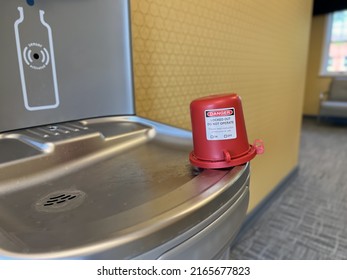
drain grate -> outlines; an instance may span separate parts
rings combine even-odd
[[[86,196],[84,192],[77,190],[72,191],[68,190],[69,191],[62,191],[51,193],[45,196],[40,199],[35,203],[35,207],[38,211],[47,212],[60,212],[70,210],[75,208],[82,204]]]
[[[46,203],[43,204],[43,206],[51,206],[51,205],[64,203],[77,197],[77,195],[66,194],[62,194],[57,196],[51,197],[49,198]]]

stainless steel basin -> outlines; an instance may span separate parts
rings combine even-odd
[[[230,238],[238,231],[246,212],[248,200],[249,164],[225,170],[199,170],[192,167],[188,160],[188,154],[192,149],[190,132],[132,116],[93,119],[14,131],[0,134],[0,259],[15,258],[108,258],[119,259],[140,258],[148,252],[162,248],[157,254],[147,255],[148,258],[157,258],[169,249],[162,245],[171,242],[173,247],[184,241],[177,237],[185,235],[185,240],[190,238],[204,227],[212,223],[235,204],[240,204],[230,229]]]

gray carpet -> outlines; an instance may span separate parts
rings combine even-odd
[[[231,250],[230,259],[347,259],[347,126],[328,123],[318,124],[312,119],[304,119],[302,129],[299,171],[296,177],[288,182],[283,192],[278,195],[257,219],[251,223],[238,239],[236,243]]]

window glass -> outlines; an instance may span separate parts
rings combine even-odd
[[[342,11],[335,12],[330,15],[327,31],[327,40],[325,50],[323,65],[324,65],[322,70],[323,74],[347,74],[347,9]]]

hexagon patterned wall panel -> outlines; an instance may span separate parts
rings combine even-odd
[[[192,99],[214,93],[235,92],[241,95],[248,134],[250,141],[256,138],[261,138],[265,141],[266,153],[252,162],[254,169],[253,175],[259,188],[254,189],[259,192],[256,197],[264,197],[297,163],[307,53],[312,4],[312,0],[293,0],[287,1],[265,0],[131,0],[133,51],[136,105],[137,115],[183,128],[190,129],[189,105]]]

